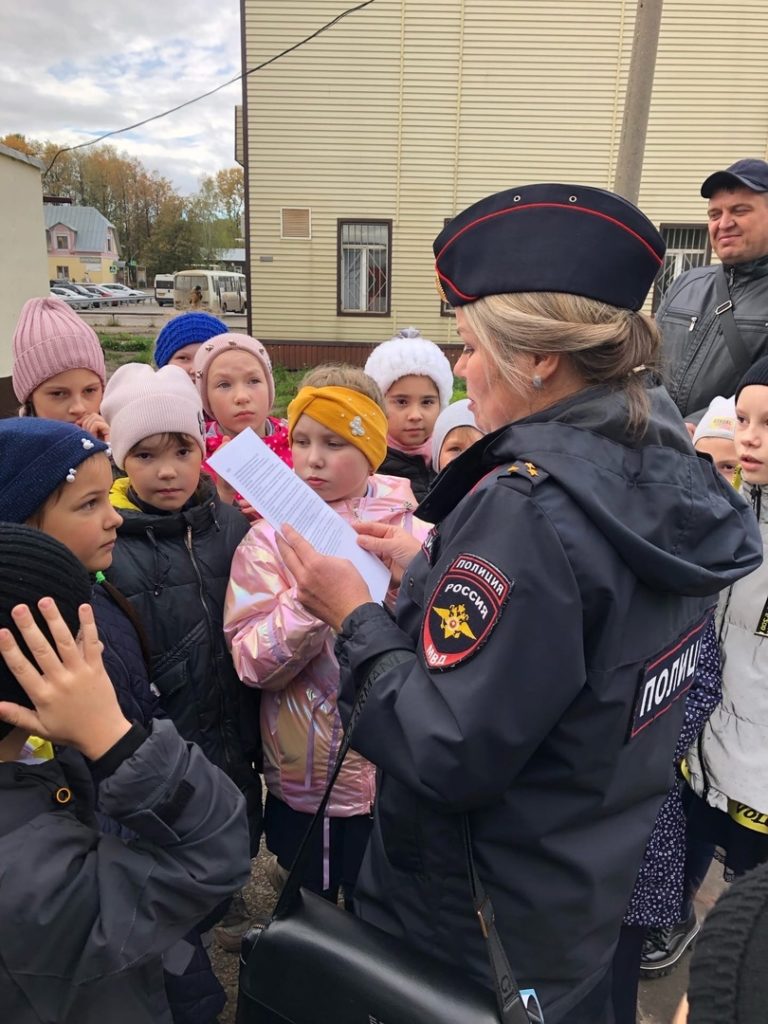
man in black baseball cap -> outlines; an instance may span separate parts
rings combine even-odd
[[[768,162],[757,158],[745,158],[709,175],[700,187],[701,195],[708,200],[707,214],[710,245],[721,263],[689,270],[680,275],[667,290],[656,317],[663,336],[663,350],[669,391],[687,421],[696,422],[715,395],[730,396],[743,373],[759,358],[768,353]]]
[[[768,163],[764,160],[753,158],[746,158],[737,161],[724,170],[715,172],[708,177],[701,186],[701,195],[709,200],[719,189],[732,190],[744,187],[756,192],[768,192]]]

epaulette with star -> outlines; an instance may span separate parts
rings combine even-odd
[[[521,459],[514,462],[505,467],[501,468],[496,475],[497,480],[511,481],[515,481],[519,480],[527,482],[531,488],[536,487],[548,478],[549,474],[531,461]]]

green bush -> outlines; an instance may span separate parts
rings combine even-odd
[[[462,378],[454,377],[454,387],[451,401],[454,402],[467,397],[466,386],[466,381]]]
[[[289,370],[276,364],[273,368],[273,374],[275,385],[275,399],[273,409],[273,414],[278,417],[285,417],[288,405],[297,392],[300,382],[306,371],[302,370]]]

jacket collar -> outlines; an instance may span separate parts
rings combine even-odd
[[[211,480],[207,475],[203,475],[195,496],[196,502],[190,507],[174,513],[154,513],[142,510],[131,500],[129,478],[120,478],[114,482],[110,494],[111,504],[123,514],[123,522],[118,528],[118,535],[125,536],[143,534],[150,528],[157,537],[183,535],[190,527],[195,534],[211,527],[218,529],[218,510],[220,506],[220,500]]]
[[[729,273],[732,272],[736,278],[753,279],[758,279],[768,275],[768,254],[758,259],[745,263],[729,265],[724,263],[725,270]]]

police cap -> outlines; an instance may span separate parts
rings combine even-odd
[[[618,307],[639,310],[663,262],[665,243],[656,228],[640,210],[623,198],[605,190],[580,185],[558,184],[537,184],[510,189],[484,198],[459,214],[445,226],[434,242],[438,290],[451,305],[460,306],[487,295],[521,292],[561,292],[584,296]]]

